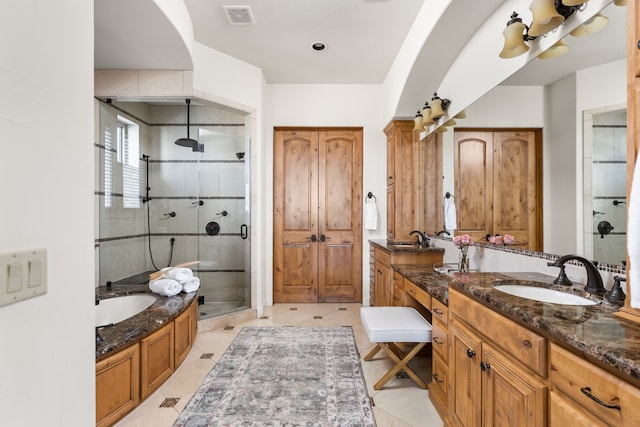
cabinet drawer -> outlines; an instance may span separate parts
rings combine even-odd
[[[549,427],[565,427],[569,426],[576,427],[607,427],[607,424],[601,421],[591,414],[578,406],[560,392],[550,391],[550,398],[549,421]]]
[[[374,258],[378,261],[389,266],[391,265],[391,256],[389,252],[378,248],[374,248]]]
[[[448,325],[448,307],[444,304],[438,300],[433,297],[431,303],[431,309],[434,320],[437,317],[443,324]]]
[[[607,424],[619,426],[640,426],[640,390],[580,357],[552,343],[550,356],[551,384],[570,397],[581,406],[589,410]],[[610,409],[604,405],[616,406]],[[602,403],[599,403],[594,399],[598,399]]]
[[[434,316],[432,318],[432,347],[433,351],[437,354],[446,362],[448,361],[448,332],[447,327],[440,322],[439,319]]]
[[[473,300],[460,292],[450,288],[449,293],[449,312],[459,318],[496,343],[509,354],[524,365],[545,378],[547,377],[547,364],[546,339],[522,326]]]
[[[448,368],[446,363],[442,359],[437,356],[433,356],[432,375],[432,380],[429,386],[429,391],[437,396],[439,401],[442,402],[443,406],[446,405],[448,392]]]
[[[431,310],[431,296],[425,291],[419,287],[409,280],[405,278],[403,281],[405,294],[407,294],[417,301],[423,306],[429,310]]]

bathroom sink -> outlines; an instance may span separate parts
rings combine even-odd
[[[519,297],[542,302],[546,302],[555,304],[572,305],[594,305],[598,303],[589,299],[576,295],[551,289],[533,286],[511,285],[497,285],[493,288],[502,292]]]

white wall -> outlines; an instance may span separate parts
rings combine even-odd
[[[44,295],[0,308],[0,394],[2,426],[89,426],[95,424],[95,395],[94,274],[93,244],[94,230],[93,187],[94,183],[93,18],[93,3],[82,0],[47,2],[32,0],[8,0],[0,3],[0,145],[0,184],[3,207],[0,211],[0,252],[43,247],[48,251],[48,292]]]
[[[363,230],[363,298],[368,304],[369,286],[369,239],[386,238],[386,137],[383,130],[387,123],[382,115],[381,96],[381,87],[377,85],[269,85],[267,94],[266,117],[267,126],[264,151],[266,167],[262,175],[267,183],[265,199],[269,199],[264,210],[268,225],[264,235],[270,242],[269,247],[273,246],[273,215],[273,181],[273,128],[279,126],[326,126],[331,127],[350,126],[363,128],[363,199],[369,191],[376,196],[379,215],[378,222],[378,229],[374,231]],[[265,253],[266,263],[271,273],[273,260],[272,253]],[[272,282],[271,287],[265,290],[269,298],[268,302],[272,304]]]

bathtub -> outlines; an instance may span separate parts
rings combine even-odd
[[[133,295],[128,295],[99,300],[99,304],[95,305],[95,326],[113,325],[134,316],[150,307],[157,300],[156,296],[148,294],[137,294]]]

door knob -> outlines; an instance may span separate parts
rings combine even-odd
[[[467,349],[466,353],[469,358],[473,358],[476,354],[472,349]]]
[[[312,242],[316,242],[317,240],[317,236],[314,234],[313,234],[308,238],[306,239],[309,240]]]
[[[481,362],[480,365],[482,371],[486,371],[490,369],[490,365],[489,363]]]
[[[328,238],[323,234],[321,234],[320,237],[320,242],[325,242]]]

